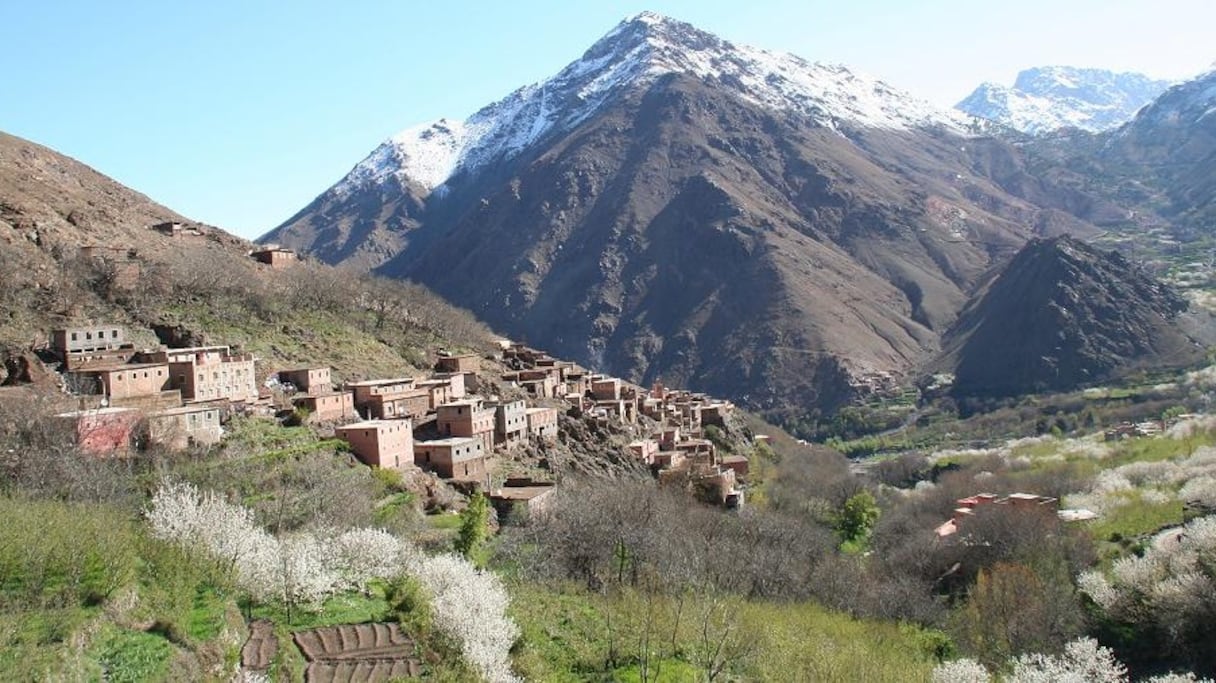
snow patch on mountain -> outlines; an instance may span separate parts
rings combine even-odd
[[[569,130],[591,117],[624,88],[646,86],[668,73],[687,73],[734,92],[739,97],[760,106],[799,114],[829,128],[864,127],[895,129],[942,126],[962,135],[975,121],[958,112],[942,110],[871,77],[839,65],[811,63],[793,55],[736,45],[686,24],[647,11],[618,25],[574,62],[548,80],[521,88],[460,122],[443,119],[404,130],[381,145],[332,190],[342,196],[364,185],[392,180],[416,183],[433,192],[459,172],[472,172],[499,159],[511,157],[551,134]]]
[[[1112,129],[1123,124],[1170,86],[1168,81],[1152,79],[1142,74],[1057,66],[1028,69],[1020,72],[1013,87],[992,83],[983,83],[970,95],[955,106],[958,110],[1031,134],[1044,133],[1070,126],[1095,133]]]

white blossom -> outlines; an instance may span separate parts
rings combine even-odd
[[[1012,671],[1006,679],[1009,683],[1121,683],[1128,680],[1126,667],[1115,658],[1113,651],[1100,645],[1094,639],[1083,638],[1068,642],[1062,655],[1033,654],[1021,656],[1013,660]]]
[[[496,683],[517,680],[510,670],[509,652],[518,635],[518,628],[505,612],[510,600],[498,577],[490,573],[480,571],[462,557],[446,554],[433,557],[422,557],[415,561],[413,570],[420,583],[431,594],[433,617],[437,627],[460,643],[465,658],[479,670],[487,680]]]
[[[974,660],[964,658],[940,663],[934,668],[931,675],[931,683],[989,683],[991,676],[983,665]]]

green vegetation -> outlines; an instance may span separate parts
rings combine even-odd
[[[455,550],[469,559],[474,560],[481,557],[482,547],[489,533],[489,518],[490,514],[489,501],[481,492],[477,492],[470,499],[466,508],[459,516],[460,523],[454,545]],[[482,560],[476,564],[485,564]]]
[[[834,681],[901,681],[926,679],[943,640],[929,631],[888,622],[855,619],[808,602],[789,603],[744,600],[739,598],[686,595],[656,595],[634,590],[613,591],[607,594],[591,593],[576,587],[521,583],[512,587],[512,613],[524,634],[515,659],[518,672],[529,681],[623,680],[682,681],[705,679],[711,672],[718,678],[749,680]]]

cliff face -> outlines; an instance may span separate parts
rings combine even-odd
[[[1204,349],[1183,330],[1180,319],[1188,304],[1176,292],[1148,276],[1115,252],[1103,252],[1066,237],[1054,239],[1032,241],[1006,266],[977,301],[965,311],[947,337],[957,362],[954,392],[962,396],[1001,396],[1069,389],[1114,378],[1143,367],[1182,367],[1202,360]]]

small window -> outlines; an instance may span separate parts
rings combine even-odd
[[[111,338],[117,338],[118,336],[118,331],[116,330],[112,330],[111,333]]]
[[[92,333],[90,332],[86,332],[86,340],[92,340]]]
[[[77,341],[78,339],[78,333],[72,331],[71,336],[71,340],[73,341]]]

